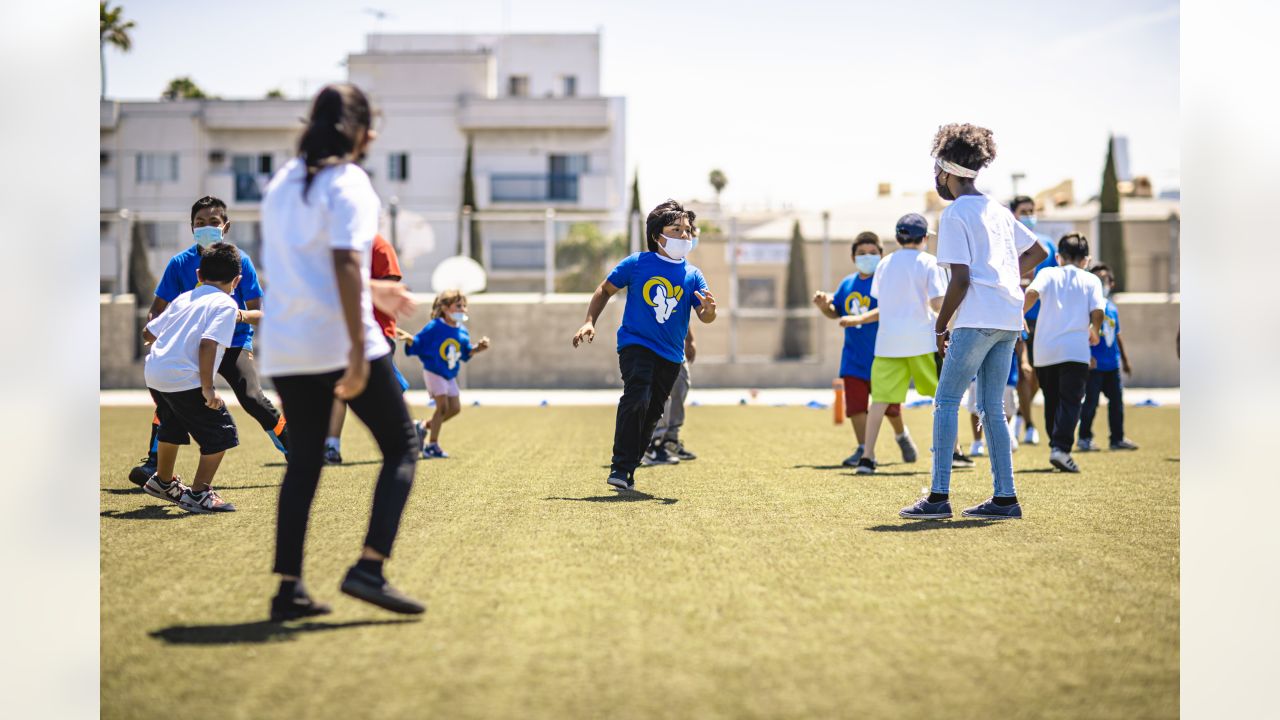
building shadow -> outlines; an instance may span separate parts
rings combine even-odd
[[[671,505],[679,501],[675,498],[662,498],[636,490],[620,491],[612,495],[572,498],[574,497],[547,497],[543,500],[554,501],[568,501],[602,503],[623,503],[655,501],[663,505]]]
[[[182,510],[175,505],[163,504],[156,504],[143,506],[130,511],[105,510],[100,513],[100,517],[115,519],[138,520],[165,520],[191,517],[195,514]]]
[[[919,532],[944,529],[955,529],[970,528],[996,524],[1002,521],[993,521],[978,519],[944,520],[905,520],[897,525],[885,524],[869,527],[865,529],[874,532]]]
[[[103,488],[101,493],[116,495],[145,495],[145,493],[141,487],[137,486],[126,488]]]
[[[231,645],[290,641],[302,634],[383,625],[396,625],[419,622],[416,620],[402,619],[398,620],[368,620],[331,623],[311,621],[294,624],[277,623],[265,620],[255,622],[209,625],[177,625],[147,633],[152,637],[170,644],[181,645]]]

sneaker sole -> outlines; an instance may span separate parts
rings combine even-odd
[[[173,498],[162,492],[156,492],[152,490],[144,485],[142,489],[145,493],[154,498],[172,503],[176,505],[182,506],[178,500]]]
[[[617,490],[627,490],[631,488],[625,483],[616,483],[611,480],[607,480],[607,484],[611,487]]]
[[[962,517],[989,520],[1019,520],[1023,518],[1020,516],[990,515],[975,513],[971,513],[967,511],[962,511]]]
[[[1051,465],[1061,471],[1069,473],[1079,473],[1080,471],[1078,467],[1072,468],[1060,460],[1050,459]]]
[[[297,608],[282,612],[278,611],[273,607],[270,612],[270,622],[276,623],[331,614],[333,610],[327,605],[314,605],[304,608]]]
[[[952,513],[945,514],[910,514],[899,512],[900,517],[907,519],[928,520],[950,519],[954,517]]]
[[[359,583],[344,581],[341,586],[341,592],[349,596],[369,603],[389,611],[401,614],[424,614],[426,609],[423,605],[409,605]]]
[[[215,510],[206,509],[199,506],[189,506],[178,502],[179,507],[194,514],[218,514],[237,511],[233,506],[223,506],[222,508]]]
[[[861,475],[874,475],[876,471],[874,470],[869,470],[861,467],[857,467],[856,474]]]

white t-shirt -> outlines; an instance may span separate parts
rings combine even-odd
[[[934,256],[918,249],[902,248],[886,256],[877,266],[872,280],[871,295],[877,299],[880,314],[874,354],[879,357],[911,357],[936,352],[934,325],[936,316],[929,304],[929,300],[944,296],[946,288],[945,277]]]
[[[1028,288],[1039,293],[1041,303],[1034,339],[1034,358],[1036,368],[1066,362],[1088,363],[1091,356],[1089,341],[1090,313],[1094,310],[1105,310],[1106,304],[1100,279],[1092,273],[1073,265],[1051,267],[1040,271]]]
[[[225,350],[231,343],[234,336],[238,306],[232,296],[210,285],[201,285],[175,298],[160,315],[150,321],[146,327],[156,338],[144,361],[144,376],[147,387],[163,392],[179,392],[202,387],[199,372],[199,345],[204,338],[218,342],[213,365],[215,375]]]
[[[303,203],[304,163],[296,157],[279,170],[269,183],[262,205],[263,257],[272,297],[264,305],[260,331],[260,357],[262,372],[269,376],[322,373],[347,368],[350,347],[331,254],[334,249],[355,250],[360,254],[362,273],[361,313],[364,327],[365,357],[371,361],[389,353],[388,345],[373,313],[369,281],[372,243],[378,229],[380,202],[365,171],[353,163],[324,168],[315,177]]]
[[[954,317],[952,327],[984,328],[1020,331],[1023,327],[1023,309],[1024,295],[1020,281],[1019,256],[1038,240],[1036,236],[1016,219],[1007,208],[984,195],[962,195],[942,211],[939,223],[938,244],[938,262],[945,265],[957,264],[968,266],[971,284]]]

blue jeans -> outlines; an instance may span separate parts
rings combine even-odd
[[[1009,374],[1009,364],[1019,332],[1006,330],[967,328],[958,328],[951,333],[951,341],[944,359],[934,404],[932,493],[949,493],[952,457],[958,433],[957,416],[962,395],[976,375],[979,414],[982,422],[991,463],[995,497],[1015,496],[1010,438],[1003,407],[1003,393]]]

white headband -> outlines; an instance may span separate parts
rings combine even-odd
[[[978,171],[969,169],[941,158],[936,158],[936,165],[937,167],[950,174],[966,178],[976,178]]]

